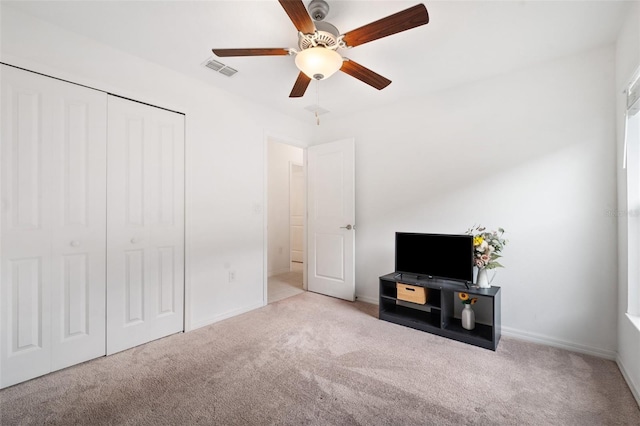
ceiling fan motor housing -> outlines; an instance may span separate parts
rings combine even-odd
[[[320,45],[325,47],[334,49],[338,47],[338,38],[340,34],[337,28],[328,22],[316,22],[316,34],[305,34],[299,33],[299,41],[298,45],[301,50]]]
[[[327,15],[329,11],[329,6],[325,0],[313,0],[309,3],[308,10],[313,20],[318,21],[322,21]]]

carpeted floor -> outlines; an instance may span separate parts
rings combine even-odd
[[[640,411],[614,362],[503,337],[496,353],[375,319],[378,307],[362,303],[350,303],[307,292],[198,330],[165,338],[127,351],[70,368],[0,391],[0,424],[75,424],[98,425],[104,424],[311,425],[453,425],[472,424],[495,425],[640,425]]]

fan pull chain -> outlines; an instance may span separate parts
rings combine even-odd
[[[320,80],[316,80],[316,106],[315,113],[316,121],[318,126],[320,125],[320,121],[318,112],[320,107],[319,98],[319,90]]]

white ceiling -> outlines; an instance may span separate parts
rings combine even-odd
[[[341,72],[319,83],[320,106],[330,111],[331,116],[348,114],[501,74],[547,60],[613,43],[630,3],[614,1],[424,1],[431,19],[427,25],[366,44],[340,53],[394,81],[385,89],[378,91]],[[277,0],[235,1],[30,1],[2,2],[22,11],[150,61],[157,63],[297,118],[312,121],[314,116],[303,108],[316,104],[316,83],[312,82],[303,98],[293,99],[287,98],[298,74],[293,57],[222,58],[218,60],[240,70],[230,79],[200,65],[212,55],[211,48],[298,47],[296,30]],[[343,33],[417,4],[418,1],[328,1],[331,9],[326,21],[332,23]]]

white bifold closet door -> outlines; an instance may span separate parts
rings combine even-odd
[[[107,275],[107,355],[183,330],[184,272],[184,115],[119,98],[108,96],[108,140]]]
[[[2,101],[0,165],[1,170],[0,253],[0,387],[4,387],[105,354],[105,262],[106,240],[106,119],[107,97],[105,93],[1,65],[1,83]]]

